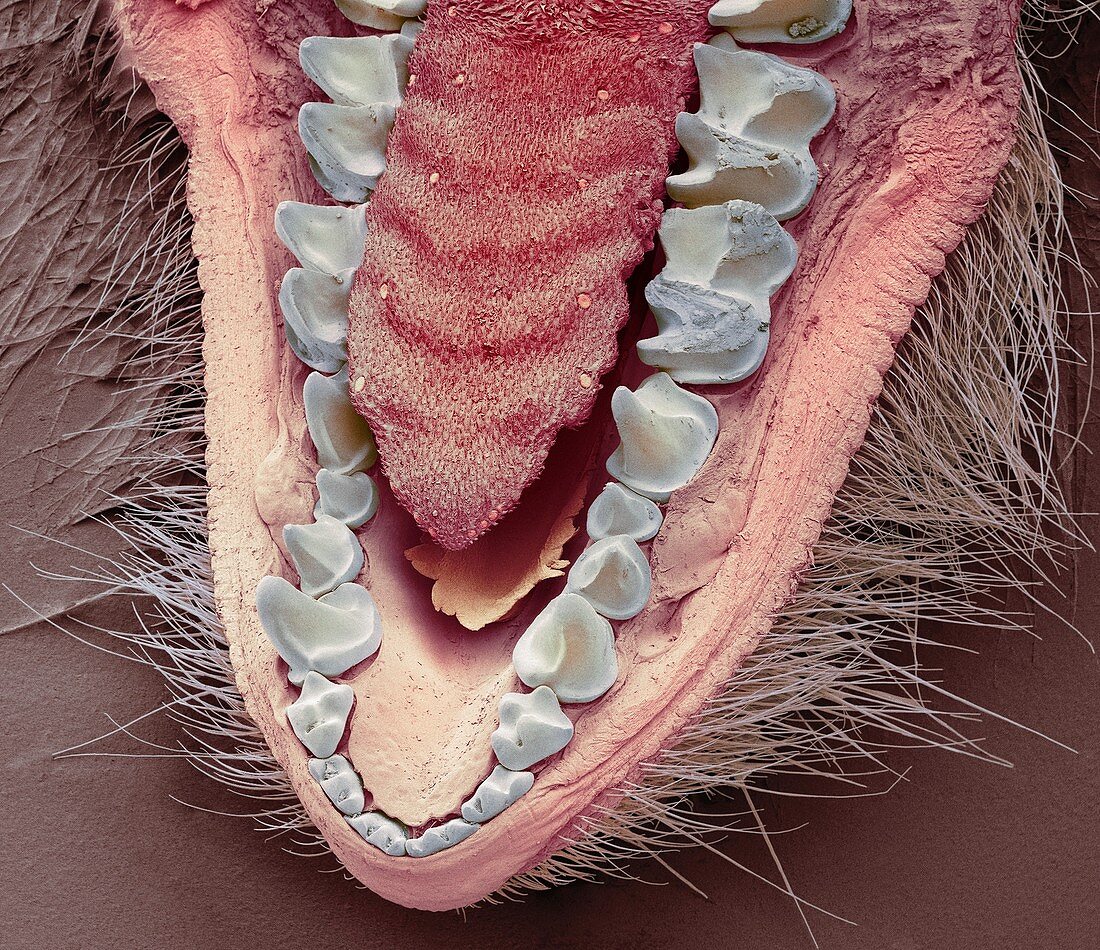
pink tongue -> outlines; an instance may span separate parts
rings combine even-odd
[[[352,294],[349,343],[352,380],[366,378],[352,399],[374,428],[393,492],[424,529],[446,548],[464,548],[511,509],[540,470],[560,428],[580,424],[591,411],[601,376],[617,360],[616,334],[629,315],[625,280],[652,246],[664,194],[663,180],[677,147],[672,124],[695,85],[691,45],[707,38],[706,1],[546,6],[535,15],[483,2],[432,6],[410,63],[411,87],[389,142],[386,173],[369,203],[365,257]]]

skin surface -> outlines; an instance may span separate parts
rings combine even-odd
[[[293,63],[294,46],[305,35],[346,30],[336,17],[272,6],[258,23],[242,1],[182,11],[160,0],[127,0],[120,9],[136,63],[191,148],[190,196],[205,299],[211,538],[218,601],[241,691],[314,820],[352,873],[377,893],[410,906],[444,910],[477,900],[562,846],[579,817],[613,801],[640,762],[654,758],[750,653],[797,582],[865,427],[896,345],[948,253],[980,212],[1011,146],[1018,83],[1013,52],[1015,10],[977,0],[860,4],[846,34],[818,49],[783,50],[784,57],[822,71],[838,88],[838,117],[814,149],[824,182],[809,211],[791,226],[802,253],[798,270],[775,302],[772,348],[762,372],[744,387],[710,390],[723,427],[715,450],[697,481],[674,497],[651,554],[656,589],[649,608],[619,629],[620,679],[603,700],[574,713],[578,737],[540,772],[531,793],[463,844],[431,858],[393,860],[365,845],[336,812],[306,772],[306,754],[286,726],[282,711],[292,697],[281,662],[259,628],[251,600],[259,577],[282,568],[276,538],[284,522],[305,520],[312,502],[300,396],[302,369],[283,344],[275,304],[278,278],[290,263],[272,234],[273,205],[285,198],[320,201],[293,133],[294,108],[311,94]],[[347,677],[357,691],[350,754],[379,806],[409,821],[452,809],[488,770],[488,743],[497,697],[514,683],[508,662],[511,645],[528,612],[475,638],[462,637],[427,607],[427,582],[410,571],[400,552],[417,538],[411,520],[386,496],[380,522],[363,535],[370,563],[362,579],[377,595],[387,634],[376,663]]]

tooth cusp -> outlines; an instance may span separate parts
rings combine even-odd
[[[522,771],[565,748],[573,736],[573,724],[561,709],[557,698],[550,687],[544,685],[527,694],[507,693],[502,697],[499,709],[499,727],[491,734],[491,745],[500,764],[513,771]]]
[[[587,534],[594,542],[616,535],[626,535],[640,543],[654,538],[661,527],[663,517],[659,508],[653,501],[634,492],[617,482],[609,482],[589,507],[586,526]]]
[[[301,268],[293,268],[284,276],[279,293],[280,309],[284,317],[284,327],[287,341],[295,355],[304,363],[312,368],[325,373],[337,373],[347,360],[346,343],[348,320],[348,302],[355,271],[354,267],[331,275]]]
[[[382,634],[381,620],[370,593],[355,583],[346,583],[317,600],[300,591],[282,577],[269,576],[261,579],[256,590],[257,613],[263,629],[289,667],[288,680],[296,685],[302,684],[310,670],[325,676],[337,676],[373,655],[380,645]]]
[[[578,594],[591,605],[598,614],[610,619],[625,620],[637,615],[649,600],[652,585],[650,568],[647,558],[632,537],[619,535],[597,541],[584,551],[570,570],[565,590]]]
[[[364,790],[360,779],[349,761],[343,755],[331,755],[326,758],[311,758],[308,763],[308,768],[311,775],[320,786],[334,806],[346,815],[356,815],[362,812],[365,802]]]
[[[311,671],[305,675],[299,697],[285,711],[294,733],[313,756],[323,759],[333,755],[345,730],[348,717],[354,701],[354,692],[350,686],[333,683],[318,673]]]
[[[351,529],[359,528],[376,515],[379,505],[379,495],[376,482],[368,475],[359,471],[346,476],[321,467],[317,472],[316,481],[318,497],[314,510],[314,518],[324,515],[337,519]]]
[[[462,817],[470,823],[485,823],[498,815],[533,788],[534,774],[528,771],[512,771],[501,765],[496,765],[491,773],[478,787],[470,799],[463,804],[461,809]]]
[[[519,639],[513,651],[513,666],[521,681],[529,687],[549,687],[560,702],[583,703],[592,701],[605,694],[619,674],[612,627],[585,598],[569,590],[550,601]]]
[[[288,525],[284,527],[284,542],[300,578],[299,587],[302,592],[312,597],[319,597],[356,578],[364,563],[363,549],[352,531],[341,520],[322,514],[310,525]]]
[[[405,844],[406,855],[416,858],[425,857],[436,854],[461,842],[473,835],[478,829],[478,825],[461,818],[456,818],[427,830],[417,837],[408,839]]]
[[[713,407],[706,399],[680,388],[666,372],[647,377],[635,392],[620,386],[612,396],[612,411],[622,443],[608,459],[607,469],[611,476],[639,494],[661,503],[668,501],[672,492],[688,484],[705,462],[717,438],[719,417]]]
[[[852,0],[719,0],[709,11],[709,20],[712,25],[724,27],[738,41],[750,44],[765,43],[803,43],[816,42],[835,36],[843,30],[852,12]]]
[[[305,73],[335,104],[345,106],[366,106],[382,102],[396,107],[401,103],[408,78],[407,61],[413,46],[413,38],[403,32],[380,36],[360,37],[309,37],[300,42],[299,59]]]
[[[378,461],[377,448],[369,425],[355,410],[348,391],[348,376],[346,367],[333,377],[327,377],[315,371],[308,376],[302,389],[308,430],[315,447],[319,465],[337,474],[350,474],[370,468]]]
[[[367,842],[390,856],[404,856],[408,833],[406,828],[399,822],[379,812],[368,812],[346,819],[349,825]]]
[[[276,207],[275,220],[276,235],[305,269],[329,275],[338,275],[349,269],[354,271],[362,262],[366,232],[365,205],[341,206],[319,206],[293,201],[283,201]]]
[[[387,102],[360,106],[345,106],[328,103],[308,102],[299,109],[299,133],[309,155],[315,176],[322,187],[338,201],[363,202],[374,188],[385,169],[385,147],[395,116],[395,107]]]
[[[396,30],[403,27],[404,18],[421,17],[427,8],[427,0],[350,0],[334,0],[336,8],[348,19],[356,24],[379,30]]]

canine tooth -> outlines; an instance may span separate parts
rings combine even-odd
[[[388,103],[395,106],[401,103],[407,79],[407,60],[413,46],[413,38],[402,33],[368,37],[309,37],[300,42],[299,59],[305,73],[338,105],[363,106],[375,103]]]
[[[349,269],[355,269],[362,263],[366,231],[365,205],[341,206],[319,206],[293,201],[283,201],[278,205],[275,215],[275,230],[280,240],[304,268],[329,275],[337,275]]]
[[[529,694],[507,693],[502,697],[499,708],[500,726],[491,734],[491,744],[499,762],[511,771],[521,771],[562,750],[572,738],[574,730],[572,723],[561,709],[557,698],[550,687],[542,685]]]
[[[311,758],[308,763],[309,771],[335,806],[346,815],[358,815],[366,803],[361,780],[347,759],[340,755],[332,755],[326,758]]]
[[[661,372],[648,377],[635,392],[620,386],[612,396],[612,410],[622,442],[607,461],[607,470],[611,475],[636,492],[658,502],[666,502],[674,491],[690,482],[706,460],[717,438],[718,428],[717,413],[708,401],[677,386],[668,374]]]
[[[360,106],[346,106],[327,103],[307,102],[299,109],[299,133],[312,161],[311,166],[321,186],[338,201],[361,202],[365,200],[385,169],[385,146],[395,118],[395,107],[384,102]]]
[[[354,829],[370,844],[387,854],[393,856],[404,856],[408,833],[404,826],[380,812],[367,812],[346,819],[349,825]]]
[[[526,771],[512,771],[501,765],[496,765],[491,773],[478,787],[471,798],[463,804],[461,810],[463,818],[472,823],[484,823],[497,816],[531,789],[534,781],[533,773]]]
[[[712,25],[725,27],[736,40],[749,44],[764,43],[805,43],[816,42],[836,35],[843,30],[852,10],[852,0],[719,0],[709,11],[709,20]]]
[[[379,496],[377,486],[371,477],[361,472],[345,475],[323,468],[318,470],[316,478],[318,497],[314,510],[314,516],[328,515],[342,522],[349,528],[354,529],[363,525],[376,514],[379,504]]]
[[[300,578],[299,589],[312,597],[318,597],[356,578],[363,566],[364,552],[353,532],[341,520],[322,514],[310,525],[286,525],[283,532],[284,542]]]
[[[311,671],[305,674],[300,695],[286,710],[286,715],[296,735],[306,748],[319,760],[333,755],[345,730],[348,716],[354,702],[354,692],[350,686],[333,683],[318,673]]]
[[[353,267],[334,275],[293,267],[285,276],[280,287],[279,299],[287,340],[292,350],[304,364],[324,373],[337,373],[347,360],[346,341],[348,322],[348,302],[355,272]]]
[[[377,462],[377,448],[368,424],[354,409],[348,391],[348,374],[346,367],[334,376],[328,377],[316,372],[308,375],[303,388],[303,398],[308,429],[315,448],[320,466],[338,474],[349,474],[367,469]]]
[[[310,670],[326,676],[338,676],[374,654],[380,645],[382,633],[380,617],[369,592],[358,584],[346,583],[317,600],[300,591],[282,577],[268,576],[261,579],[256,590],[256,605],[261,625],[290,669],[288,675],[289,682],[300,685]]]
[[[609,482],[589,507],[586,526],[589,538],[596,541],[615,535],[628,535],[639,543],[652,539],[659,531],[663,518],[660,510],[654,502],[639,495],[617,482]]]
[[[583,552],[569,571],[566,589],[580,595],[601,615],[610,619],[623,620],[631,618],[641,611],[649,600],[652,586],[650,564],[634,539],[620,534],[597,541]]]
[[[560,701],[570,703],[590,702],[603,695],[614,682],[618,672],[614,636],[611,626],[585,597],[568,590],[552,599],[533,621],[517,642],[513,652],[513,666],[521,681],[529,687],[549,686]]]
[[[451,847],[468,838],[478,830],[478,825],[457,817],[441,825],[429,829],[419,836],[406,840],[406,855],[417,858],[429,856]]]
[[[357,24],[380,30],[395,30],[402,26],[402,19],[423,16],[427,6],[427,0],[350,0],[335,0],[335,5],[345,17]]]

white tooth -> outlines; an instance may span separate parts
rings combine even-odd
[[[451,847],[468,838],[478,830],[478,825],[457,817],[441,825],[429,829],[420,836],[406,840],[406,855],[417,858],[429,856]]]
[[[750,51],[722,49],[720,45],[696,44],[695,61],[700,80],[700,108],[695,114],[681,113],[676,119],[676,133],[689,158],[689,169],[666,180],[669,196],[691,207],[715,204],[732,199],[745,199],[760,204],[780,221],[794,216],[807,206],[818,181],[818,172],[809,150],[810,141],[829,121],[835,107],[835,94],[829,82],[811,70],[795,67],[772,55]]]
[[[712,25],[725,27],[734,38],[747,44],[768,43],[805,43],[816,42],[836,35],[843,30],[852,10],[852,0],[718,0],[710,10],[709,19]]]
[[[529,694],[507,693],[501,699],[499,710],[500,726],[491,734],[491,744],[499,762],[511,771],[521,771],[562,750],[571,739],[574,731],[572,723],[562,711],[553,690],[546,686],[540,686]]]
[[[607,469],[611,475],[636,492],[661,503],[666,502],[674,491],[689,483],[706,460],[717,438],[718,428],[717,412],[707,400],[682,389],[665,373],[657,373],[645,379],[635,392],[620,386],[612,396],[612,410],[622,442],[608,460]]]
[[[648,603],[651,591],[651,573],[648,561],[635,540],[625,535],[619,535],[597,541],[583,552],[569,572],[566,589],[582,596],[601,615],[610,619],[625,620],[637,615]]]
[[[589,538],[595,541],[615,535],[628,535],[639,543],[655,538],[664,518],[654,502],[639,495],[617,482],[609,482],[589,507],[587,518],[587,531]]]
[[[549,686],[560,701],[570,703],[590,702],[604,694],[614,682],[618,672],[613,631],[608,621],[598,614],[589,601],[576,593],[565,592],[549,602],[519,639],[513,651],[513,665],[520,680],[530,687]]]
[[[336,275],[359,266],[363,259],[366,230],[365,205],[341,206],[319,206],[293,201],[282,201],[277,208],[275,215],[275,230],[280,240],[304,268],[329,275]]]
[[[314,516],[327,515],[337,519],[353,530],[361,526],[374,517],[379,505],[379,496],[377,486],[371,477],[361,472],[345,475],[323,468],[318,470],[316,478],[318,497],[314,510]]]
[[[401,103],[408,76],[407,61],[413,46],[413,38],[400,33],[381,36],[359,37],[309,37],[300,42],[299,59],[304,71],[336,104],[348,106],[369,105],[373,103],[387,103],[396,106]]]
[[[311,159],[311,166],[321,186],[338,201],[361,202],[366,199],[385,169],[385,147],[395,116],[395,107],[384,102],[361,106],[345,106],[326,103],[308,102],[299,109],[299,133]]]
[[[427,0],[350,0],[335,0],[335,5],[345,17],[357,24],[380,30],[395,30],[402,27],[402,18],[423,16],[427,6]]]
[[[382,633],[381,620],[370,593],[358,584],[346,583],[317,600],[300,591],[282,577],[269,576],[261,579],[256,590],[256,605],[261,625],[289,667],[288,679],[297,686],[311,670],[329,677],[339,675],[374,654],[380,645]]]
[[[366,803],[361,780],[349,761],[342,755],[333,755],[327,758],[311,758],[308,763],[309,771],[335,806],[346,815],[358,815]]]
[[[346,339],[348,323],[348,301],[355,274],[353,267],[334,275],[293,267],[284,277],[279,292],[279,302],[288,343],[293,351],[304,364],[325,373],[337,373],[346,361]]]
[[[286,714],[297,737],[316,758],[323,759],[333,755],[345,730],[348,716],[354,701],[354,692],[350,686],[332,683],[320,674],[310,671],[305,675],[299,698],[286,709]]]
[[[300,580],[298,585],[301,591],[312,597],[318,597],[356,578],[363,566],[364,552],[355,535],[343,522],[323,513],[311,525],[285,525],[283,533],[284,541]]]
[[[398,822],[379,812],[369,812],[345,819],[348,823],[369,843],[390,856],[401,856],[405,854],[405,848],[408,835],[405,827]]]
[[[531,789],[534,781],[533,773],[526,771],[512,771],[498,764],[489,776],[480,784],[472,797],[462,805],[462,817],[470,822],[483,823],[497,816]]]
[[[308,429],[315,448],[320,466],[338,474],[349,474],[369,468],[377,462],[377,448],[368,424],[355,410],[348,392],[347,368],[330,378],[316,372],[308,375],[303,388],[303,398]]]

